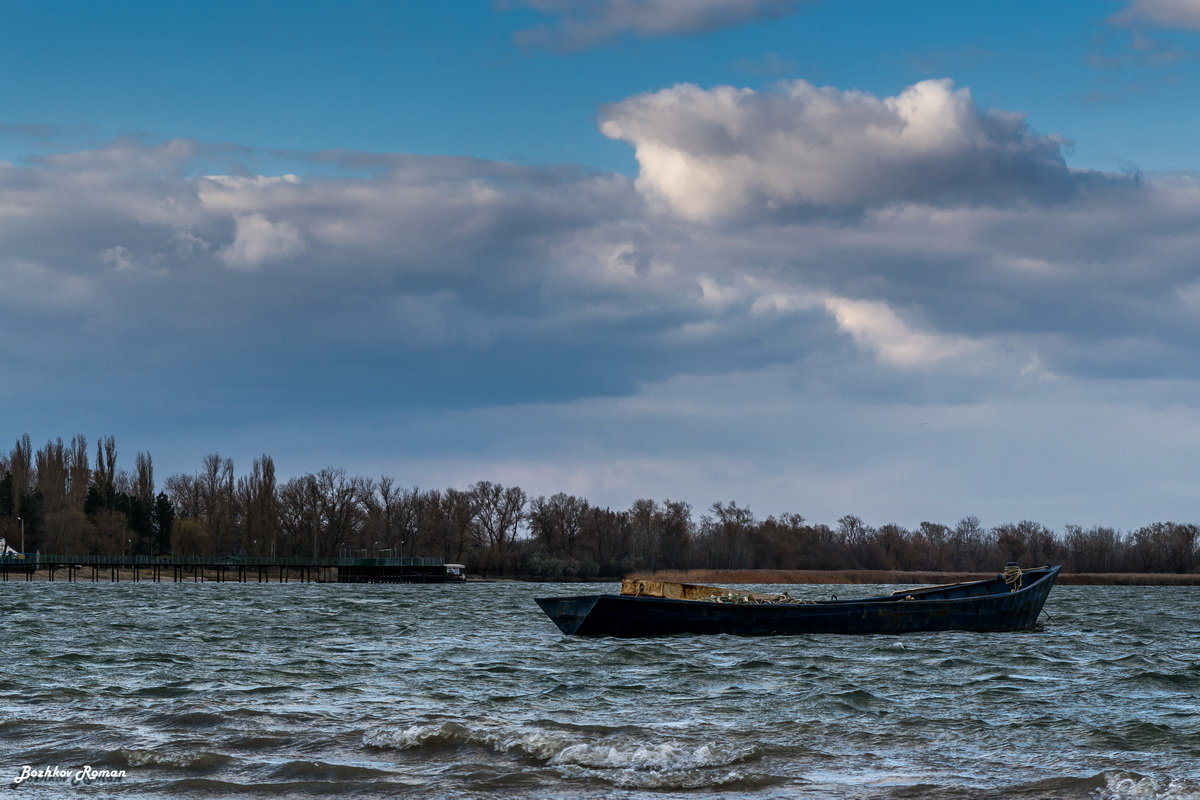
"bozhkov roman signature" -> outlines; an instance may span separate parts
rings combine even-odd
[[[43,784],[58,783],[76,786],[98,783],[118,783],[125,779],[127,772],[122,769],[98,769],[88,765],[78,768],[66,768],[58,766],[35,768],[30,765],[23,765],[12,781],[12,786],[18,786],[26,782]]]

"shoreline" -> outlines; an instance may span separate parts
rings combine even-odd
[[[810,584],[827,585],[850,584],[945,584],[990,579],[998,572],[947,572],[925,571],[859,570],[659,570],[651,572],[635,572],[626,577],[633,579],[688,583],[744,584]],[[1083,585],[1200,586],[1200,574],[1154,573],[1068,573],[1059,573],[1056,583],[1060,585]]]
[[[662,570],[630,573],[625,579],[724,585],[774,584],[783,585],[862,585],[869,584],[936,585],[991,579],[997,572],[954,572],[875,570],[696,570]],[[1056,583],[1060,585],[1182,586],[1200,586],[1200,574],[1160,573],[1064,573],[1058,576]],[[464,583],[475,584],[500,583],[614,583],[623,579],[615,577],[583,579],[493,576],[486,578],[472,574]],[[24,573],[11,572],[3,583],[68,583],[65,570],[57,570],[53,581],[49,580],[49,572],[43,569],[34,571],[32,581],[27,581]],[[235,576],[226,571],[219,581],[216,571],[201,571],[198,582],[190,573],[178,583],[239,583]],[[130,570],[118,570],[118,583],[152,583],[150,575],[144,571],[137,576]],[[112,583],[110,572],[101,571],[94,582],[90,572],[80,570],[73,583]],[[288,569],[285,584],[336,583],[336,580],[303,580],[298,572]],[[163,575],[160,583],[176,583],[167,575]],[[248,576],[244,583],[259,583],[256,579]],[[267,584],[280,583],[274,574]]]
[[[227,570],[219,574],[214,569],[200,570],[197,576],[190,572],[181,573],[181,580],[174,580],[170,570],[160,571],[160,580],[155,581],[148,566],[137,572],[126,567],[115,570],[117,580],[112,579],[113,571],[108,568],[97,569],[95,580],[90,567],[76,570],[74,580],[69,580],[67,568],[57,567],[52,581],[49,569],[35,569],[32,573],[32,580],[27,580],[25,571],[9,570],[6,579],[0,579],[0,585],[7,583],[135,583],[268,583],[273,584],[334,583],[327,580],[305,579],[300,571],[294,568],[284,568],[285,579],[280,581],[278,572],[271,572],[268,580],[258,580],[256,573],[247,572],[245,580],[239,581],[236,571]]]

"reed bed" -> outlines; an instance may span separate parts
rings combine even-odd
[[[997,572],[958,572],[863,570],[661,570],[652,572],[635,572],[626,577],[633,579],[693,583],[742,584],[938,584],[953,583],[991,578]],[[1064,573],[1059,574],[1057,583],[1063,585],[1165,585],[1200,586],[1200,574],[1140,573]]]

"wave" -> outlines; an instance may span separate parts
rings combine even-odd
[[[316,761],[290,761],[273,768],[269,774],[275,779],[291,781],[299,780],[329,782],[364,780],[389,777],[391,773],[383,770],[344,764],[338,764]]]
[[[421,747],[432,748],[463,745],[473,742],[471,732],[464,726],[450,721],[437,724],[414,725],[403,728],[380,728],[367,731],[361,736],[364,746],[377,749],[407,750]]]
[[[229,722],[224,714],[204,711],[183,711],[179,712],[152,715],[152,720],[156,728],[168,730],[181,728],[188,729],[200,729],[217,727]]]
[[[143,687],[134,690],[127,693],[126,696],[133,697],[140,697],[172,699],[195,693],[195,690],[186,686],[186,682],[180,682],[173,685],[166,685]]]
[[[560,765],[567,764],[598,769],[650,771],[681,771],[728,766],[754,755],[754,748],[729,748],[713,743],[703,743],[696,745],[668,742],[629,741],[614,744],[604,743],[577,743],[566,746],[549,759],[549,764]]]
[[[282,749],[294,743],[294,739],[290,737],[274,735],[257,735],[252,734],[243,736],[224,737],[223,744],[230,749],[254,751]]]
[[[363,746],[378,749],[433,751],[461,747],[479,747],[498,755],[512,755],[530,759],[557,770],[566,777],[584,777],[597,778],[617,786],[632,788],[697,788],[735,785],[760,786],[775,782],[776,778],[729,768],[760,755],[756,746],[731,746],[719,741],[681,741],[626,734],[581,741],[576,731],[535,728],[483,728],[447,721],[439,723],[377,728],[363,732]]]
[[[132,768],[161,767],[199,771],[216,770],[235,761],[234,757],[225,754],[208,751],[162,751],[146,749],[120,749],[108,752],[105,763]]]
[[[1171,673],[1152,670],[1138,672],[1125,677],[1121,681],[1144,686],[1168,688],[1173,689],[1177,688],[1188,689],[1200,686],[1200,677],[1195,674],[1179,673]]]
[[[666,770],[724,766],[743,760],[755,754],[754,748],[730,748],[714,743],[703,743],[693,746],[677,742],[639,740],[627,736],[615,741],[580,742],[567,732],[527,727],[514,730],[473,728],[456,722],[443,722],[432,724],[418,724],[405,727],[385,727],[364,732],[362,739],[365,746],[378,749],[431,749],[469,745],[479,746],[497,753],[515,753],[551,764],[571,764],[598,768]]]
[[[1104,785],[1094,794],[1095,800],[1200,800],[1200,784],[1166,776],[1156,777],[1120,772],[1105,772],[1104,777]]]
[[[65,686],[58,686],[31,692],[22,693],[22,699],[28,701],[35,701],[39,703],[92,697],[91,693],[83,689]]]
[[[991,800],[1016,800],[1023,797],[1032,800],[1200,800],[1200,785],[1164,776],[1155,777],[1120,771],[1111,770],[1088,776],[1062,776],[986,790],[972,789],[966,786],[952,787],[924,787],[928,790],[917,794],[901,793],[895,796],[920,797],[924,800],[935,797],[961,797],[965,791],[970,797]]]
[[[301,781],[274,783],[242,783],[202,778],[187,778],[160,784],[158,788],[164,792],[162,796],[172,798],[195,796],[227,797],[237,795],[295,798],[324,795],[338,797],[382,797],[380,790],[385,787],[389,789],[403,788],[406,784],[400,783],[380,784],[368,781]],[[388,791],[386,796],[392,796],[394,792]]]
[[[827,695],[827,699],[830,704],[856,711],[867,711],[881,704],[890,702],[864,689],[857,688],[838,692],[834,692]]]
[[[981,785],[973,783],[898,782],[891,777],[847,784],[838,781],[836,774],[823,776],[826,780],[808,786],[819,794],[805,796],[836,797],[840,800],[883,800],[1003,800],[1200,800],[1200,785],[1174,778],[1146,776],[1120,771],[1107,771],[1085,776],[1069,775],[1006,785]]]
[[[1200,742],[1197,738],[1194,724],[1184,728],[1178,728],[1163,724],[1140,721],[1133,721],[1111,728],[1094,729],[1090,734],[1093,741],[1106,747],[1134,751],[1158,752],[1170,749],[1178,749],[1193,752],[1200,752]]]

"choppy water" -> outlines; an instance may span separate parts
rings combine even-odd
[[[28,766],[126,770],[123,783],[92,786],[22,785],[27,797],[354,797],[725,798],[1200,798],[1200,589],[1180,587],[1056,587],[1047,606],[1052,619],[1041,632],[1013,634],[938,633],[899,636],[683,637],[649,640],[564,638],[531,600],[535,595],[593,593],[610,586],[508,584],[416,586],[0,583],[0,785]],[[842,596],[880,592],[881,587],[832,587]],[[798,596],[827,596],[830,587],[793,587]]]

